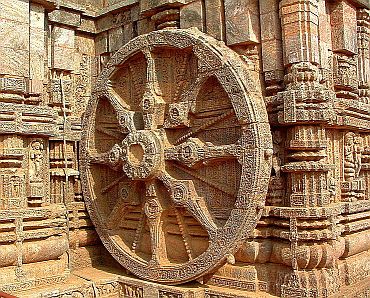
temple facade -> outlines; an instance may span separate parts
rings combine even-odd
[[[370,0],[0,0],[0,296],[78,298],[230,298],[253,297],[369,297],[370,290]]]

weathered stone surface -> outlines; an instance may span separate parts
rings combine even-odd
[[[280,10],[282,30],[285,49],[285,56],[284,58],[285,64],[297,63],[301,61],[306,61],[308,62],[317,63],[319,58],[318,43],[318,1],[316,0],[293,1],[289,0],[284,0],[280,2]]]
[[[206,26],[206,32],[211,36],[219,40],[225,40],[225,36],[224,17],[224,11],[223,2],[219,0],[206,0],[205,3],[204,7],[206,18],[205,24]]]
[[[163,30],[144,35],[122,47],[110,60],[105,71],[98,78],[99,83],[93,91],[94,95],[87,108],[81,152],[81,172],[83,185],[97,185],[84,189],[89,211],[99,234],[107,248],[120,263],[142,278],[167,283],[176,283],[192,280],[214,270],[232,251],[236,251],[241,237],[246,237],[256,224],[257,212],[267,188],[270,171],[270,157],[265,154],[271,147],[267,115],[261,102],[262,98],[255,90],[245,88],[254,84],[250,75],[242,72],[247,84],[239,83],[233,72],[242,71],[244,66],[241,59],[228,48],[215,45],[215,41],[198,31]],[[223,159],[223,168],[230,169],[230,173],[222,172],[215,163],[212,168],[216,172],[209,177],[206,170],[196,171],[195,166]],[[100,181],[92,177],[103,176],[110,187],[102,194]],[[120,234],[125,244],[120,247],[111,236],[109,231]],[[122,213],[130,217],[138,213],[142,214],[139,220],[122,221]],[[199,232],[192,232],[184,225],[191,217],[194,222],[194,228]],[[209,187],[206,193],[199,182],[188,178],[188,174],[199,179]],[[189,111],[196,115],[210,114],[201,120],[191,120]],[[136,110],[141,110],[142,120],[132,118]],[[232,124],[217,124],[218,120],[227,117]],[[173,134],[176,129],[181,132],[183,128],[188,128],[176,138]],[[116,173],[105,173],[104,167],[115,169]],[[107,204],[107,197],[118,197],[119,198]],[[147,236],[150,240],[151,251],[144,241]],[[171,250],[170,243],[178,246],[178,251]],[[170,68],[179,69],[176,74],[168,72]],[[136,226],[135,235],[127,226]],[[212,84],[212,95],[205,90]],[[179,236],[170,236],[177,230],[181,232]],[[186,62],[198,59],[198,65]],[[170,225],[172,215],[178,219]],[[136,130],[136,125],[143,125],[143,129]],[[182,171],[175,174],[173,166]],[[250,130],[245,136],[240,130]],[[227,63],[229,67],[222,68],[222,63]],[[110,123],[106,116],[113,115]],[[229,181],[229,185],[223,183],[224,178]],[[159,46],[160,40],[168,40]],[[116,133],[108,127],[116,127]],[[168,190],[163,194],[161,186]],[[114,88],[107,91],[108,84]],[[138,92],[130,94],[132,88]],[[126,61],[130,56],[133,62]],[[238,185],[239,180],[246,182]],[[230,243],[226,247],[221,243]],[[149,229],[149,235],[144,231]]]
[[[265,76],[266,89],[270,92],[274,92],[280,88],[279,85],[283,80],[283,75],[284,69],[282,56],[283,58],[281,29],[279,15],[279,6],[278,1],[274,0],[268,1],[260,1],[259,5],[260,13],[261,38],[263,71]]]
[[[245,297],[362,297],[369,295],[370,257],[370,118],[370,55],[370,6],[367,0],[262,0],[258,1],[78,0],[0,0],[0,290],[22,297],[236,298]]]
[[[139,20],[138,19],[137,25],[138,35],[140,35],[148,33],[152,31],[154,31],[155,27],[154,23],[151,19],[147,18]]]
[[[194,1],[180,8],[180,27],[184,29],[195,27],[202,31],[204,30],[204,9],[203,5],[201,1]]]
[[[154,10],[166,5],[170,4],[172,6],[177,6],[188,3],[187,2],[187,0],[141,0],[143,1],[139,1],[140,5],[140,13],[149,13]]]
[[[17,22],[25,23],[27,19],[29,14],[29,1],[11,0],[1,0],[0,5],[1,9],[0,12],[0,16],[1,18]],[[4,24],[6,23],[2,23],[2,25]]]
[[[356,14],[356,10],[355,6],[350,3],[346,1],[339,1],[332,4],[331,9],[331,19],[330,17],[332,28],[332,35],[333,51],[339,51],[348,52],[352,54],[357,54],[357,44],[355,36],[357,31]]]
[[[29,77],[29,50],[24,50],[11,48],[1,47],[0,45],[0,57],[3,59],[0,59],[0,64],[1,74],[6,75],[10,75],[24,77]]]
[[[1,22],[0,31],[0,38],[2,42],[0,46],[0,53],[1,61],[0,74],[5,75],[9,75],[23,77],[29,77],[29,57],[30,44],[29,29],[30,23],[29,11],[30,7],[28,1],[17,1],[15,0],[9,1],[5,1],[0,2],[0,24]]]
[[[104,32],[99,34],[95,37],[95,45],[96,53],[97,55],[108,52],[109,47],[108,42],[108,32]]]
[[[48,14],[48,18],[50,22],[53,22],[66,25],[68,26],[77,27],[81,25],[81,15],[78,13],[70,11],[60,10],[56,10]]]
[[[82,17],[81,19],[81,23],[79,27],[79,30],[90,33],[96,33],[96,24],[94,20],[95,19],[93,19]]]
[[[226,44],[228,45],[243,44],[256,43],[260,41],[260,28],[258,10],[258,1],[254,0],[250,1],[242,0],[224,0],[225,10],[226,36]]]
[[[109,37],[108,38],[109,43],[108,48],[109,52],[114,52],[120,48],[123,45],[124,41],[123,31],[123,27],[115,27],[117,28],[110,29],[108,32]],[[129,40],[132,38],[127,37],[128,41]]]
[[[73,70],[73,65],[71,59],[74,55],[75,30],[69,28],[57,26],[53,26],[52,32],[53,40],[53,50],[52,48],[53,54],[53,68],[61,69],[66,70]]]
[[[30,32],[29,39],[35,42],[30,43],[30,92],[34,94],[42,94],[44,86],[44,83],[46,83],[45,67],[45,63],[47,55],[46,49],[45,26],[45,16],[44,18],[45,11],[43,7],[37,4],[31,4],[30,19]]]
[[[29,35],[27,32],[29,29],[29,24],[27,23],[16,22],[10,21],[5,21],[3,18],[2,25],[0,29],[0,37],[2,41],[2,47],[11,48],[18,50],[22,50],[27,51],[29,50]]]
[[[123,38],[123,42],[120,43],[123,44],[124,44],[128,42],[135,37],[136,33],[135,31],[136,29],[136,24],[134,28],[134,25],[130,23],[128,24],[126,24],[123,28],[123,36],[120,37]]]

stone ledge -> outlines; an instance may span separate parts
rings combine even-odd
[[[39,4],[43,6],[46,10],[51,11],[57,9],[58,5],[58,1],[56,0],[32,0],[29,2]]]
[[[64,283],[49,285],[24,291],[20,291],[14,294],[18,297],[27,298],[41,298],[82,297],[121,298],[119,297],[136,298],[179,297],[184,298],[210,298],[214,297],[227,298],[271,298],[276,297],[269,294],[261,292],[249,292],[237,290],[224,289],[216,286],[207,286],[194,282],[179,286],[173,286],[163,285],[141,280],[128,275],[117,269],[105,267],[101,267],[95,268],[90,267],[74,271],[68,279]]]
[[[220,298],[271,298],[276,297],[267,293],[259,292],[249,292],[238,290],[222,288],[215,286],[207,285],[203,285],[196,282],[190,283],[180,286],[173,286],[163,285],[141,280],[126,274],[121,270],[115,268],[103,267],[89,267],[74,271],[65,282],[57,284],[52,284],[24,291],[13,293],[16,297],[29,298],[93,297],[110,298],[119,298],[123,297],[132,298],[156,298],[160,297],[203,298],[211,298],[215,297]],[[353,297],[368,297],[370,294],[370,277],[360,281],[360,282],[341,288],[339,292],[329,297],[334,298],[344,297],[348,298]]]

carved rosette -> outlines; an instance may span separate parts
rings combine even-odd
[[[169,29],[137,37],[121,48],[109,61],[99,77],[86,111],[83,126],[83,138],[80,153],[83,190],[88,210],[104,245],[120,264],[142,279],[172,284],[187,282],[212,272],[225,263],[251,233],[260,217],[266,194],[271,170],[272,140],[264,103],[251,76],[239,56],[221,43],[196,30]]]

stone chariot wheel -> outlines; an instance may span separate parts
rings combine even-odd
[[[84,118],[82,143],[80,154],[83,191],[89,213],[103,243],[118,262],[138,277],[157,282],[173,284],[186,282],[210,273],[225,263],[252,232],[260,216],[267,190],[271,167],[272,142],[267,116],[262,97],[246,66],[239,56],[222,44],[196,30],[172,30],[155,32],[135,38],[120,49],[110,60],[98,79]]]

